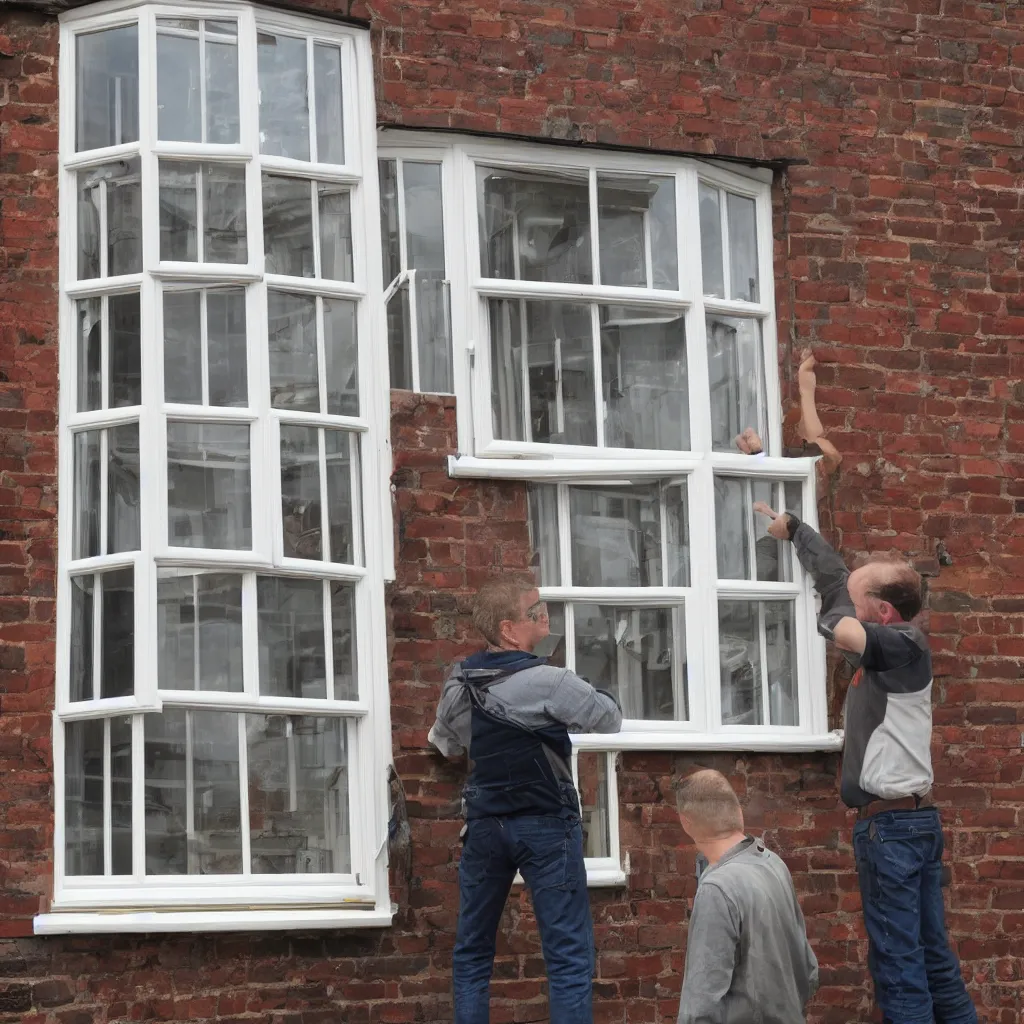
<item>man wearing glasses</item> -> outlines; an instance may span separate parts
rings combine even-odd
[[[547,610],[532,579],[507,576],[487,583],[476,596],[473,623],[488,643],[486,648],[455,666],[445,684],[429,739],[447,758],[469,756],[469,774],[463,794],[466,823],[460,870],[460,908],[453,962],[455,1024],[489,1024],[489,989],[500,917],[517,870],[530,888],[548,973],[550,1018],[560,1024],[592,1024],[593,931],[587,890],[579,799],[572,781],[570,732],[614,733],[621,728],[622,715],[616,700],[567,669],[552,666],[532,652],[550,635]]]

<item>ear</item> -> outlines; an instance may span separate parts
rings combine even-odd
[[[879,620],[882,625],[888,625],[893,622],[898,621],[902,621],[902,618],[891,603],[878,598],[878,608]]]

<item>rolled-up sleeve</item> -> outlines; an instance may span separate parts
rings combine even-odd
[[[468,747],[471,725],[471,711],[464,681],[456,676],[449,676],[444,686],[436,715],[435,721],[428,734],[428,741],[438,749],[445,757],[454,758],[464,755]]]

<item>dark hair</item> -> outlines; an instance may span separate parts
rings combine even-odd
[[[908,565],[904,571],[878,588],[877,594],[880,599],[891,604],[905,622],[910,622],[919,614],[922,608],[921,580],[919,575]]]

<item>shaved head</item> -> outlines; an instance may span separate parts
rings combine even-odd
[[[682,781],[677,790],[677,806],[686,831],[696,840],[707,840],[725,837],[743,831],[744,825],[740,803],[729,781],[722,773],[712,769],[702,769],[690,775]]]

